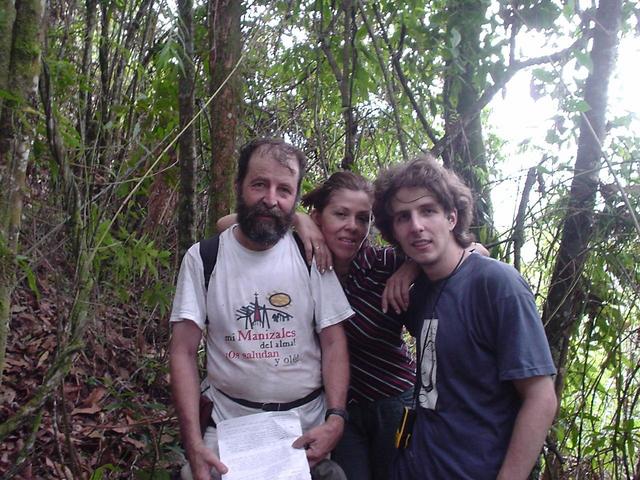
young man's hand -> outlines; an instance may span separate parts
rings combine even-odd
[[[387,281],[382,296],[382,310],[385,314],[390,307],[398,314],[408,309],[410,296],[409,294],[411,286],[420,273],[420,267],[408,258],[391,277]]]

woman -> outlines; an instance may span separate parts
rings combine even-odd
[[[341,282],[355,315],[343,323],[348,338],[351,367],[351,377],[348,408],[349,416],[342,439],[332,455],[332,459],[339,463],[350,480],[387,479],[390,462],[394,453],[394,436],[405,405],[410,403],[415,374],[415,365],[402,338],[403,325],[396,312],[385,312],[382,306],[385,286],[391,276],[405,261],[394,249],[373,247],[367,241],[371,219],[372,187],[364,178],[351,172],[337,172],[318,187],[303,197],[302,204],[311,208],[310,216],[321,232],[332,255],[333,266]],[[389,295],[396,310],[406,302],[408,286],[418,273],[418,267],[408,262],[392,283],[395,295]],[[298,217],[296,223],[301,236],[305,238],[311,229],[302,215]]]

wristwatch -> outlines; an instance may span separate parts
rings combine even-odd
[[[325,421],[327,420],[329,416],[334,415],[336,415],[343,418],[344,421],[347,422],[349,417],[348,413],[345,409],[333,408],[329,408],[326,412],[325,417]]]

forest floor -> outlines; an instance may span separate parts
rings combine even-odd
[[[170,406],[166,354],[168,331],[167,321],[134,304],[126,306],[110,300],[96,301],[90,307],[90,323],[83,337],[84,345],[61,384],[46,398],[40,424],[36,415],[28,419],[25,427],[15,432],[0,444],[0,478],[31,479],[101,479],[112,478],[171,479],[183,461],[174,412]],[[0,392],[0,424],[15,415],[24,404],[33,397],[54,361],[59,338],[65,327],[72,301],[68,283],[56,262],[64,262],[62,258],[48,258],[37,270],[37,295],[25,279],[14,293],[6,366]],[[66,278],[73,278],[71,271]]]

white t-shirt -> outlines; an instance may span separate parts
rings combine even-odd
[[[247,250],[236,239],[232,227],[220,235],[218,257],[210,279],[206,303],[202,261],[198,243],[189,249],[182,262],[170,321],[192,320],[203,330],[207,313],[210,322],[207,331],[207,378],[214,403],[214,421],[257,412],[226,398],[219,390],[234,397],[257,402],[290,402],[306,396],[321,386],[321,354],[317,333],[329,326],[339,323],[354,314],[333,271],[320,275],[314,263],[310,273],[290,232],[268,251]],[[324,404],[322,394],[318,399],[298,408],[305,430],[323,420]]]

